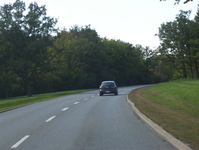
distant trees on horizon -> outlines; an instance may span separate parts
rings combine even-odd
[[[25,95],[32,96],[32,94],[76,89],[97,88],[102,80],[115,80],[120,86],[163,82],[179,78],[199,78],[198,72],[199,66],[199,13],[198,11],[193,21],[189,19],[190,12],[181,11],[174,21],[162,24],[157,35],[160,39],[160,47],[155,50],[139,45],[135,45],[118,40],[109,39],[100,37],[95,29],[93,29],[88,25],[84,27],[74,26],[67,30],[59,30],[55,28],[57,20],[46,15],[46,10],[45,6],[38,6],[36,2],[30,4],[26,10],[25,2],[18,0],[12,4],[6,4],[0,8],[0,98],[14,96]]]

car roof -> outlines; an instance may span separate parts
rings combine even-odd
[[[115,81],[102,81],[102,83],[115,83]]]

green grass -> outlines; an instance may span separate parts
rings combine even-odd
[[[0,99],[0,111],[2,111],[13,108],[29,104],[41,101],[50,99],[62,96],[73,94],[85,92],[90,91],[92,90],[87,89],[85,90],[76,90],[68,91],[58,92],[42,94],[38,94],[34,95],[31,97],[25,96],[17,97],[6,99]]]
[[[133,91],[129,95],[130,99],[135,103],[136,107],[143,113],[176,137],[182,141],[190,145],[194,149],[199,149],[199,91],[199,80],[187,79],[179,79],[181,80],[172,81],[158,84]]]
[[[151,87],[145,89],[144,91],[144,95],[149,98],[154,100],[157,103],[164,105],[173,109],[177,109],[187,113],[196,117],[199,117],[199,80],[191,80],[187,79],[189,80],[181,80],[173,81],[165,83],[158,84]]]

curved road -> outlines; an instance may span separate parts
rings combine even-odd
[[[157,133],[141,120],[136,115],[126,100],[126,96],[131,90],[140,87],[138,86],[133,86],[131,87],[119,88],[119,96],[109,95],[99,96],[97,91],[89,92],[67,96],[49,100],[37,103],[2,113],[0,113],[0,150],[68,150],[174,150],[175,148],[162,138]]]

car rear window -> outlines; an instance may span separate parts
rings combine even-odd
[[[102,83],[102,87],[115,87],[115,83],[111,82],[104,82],[106,83]]]

